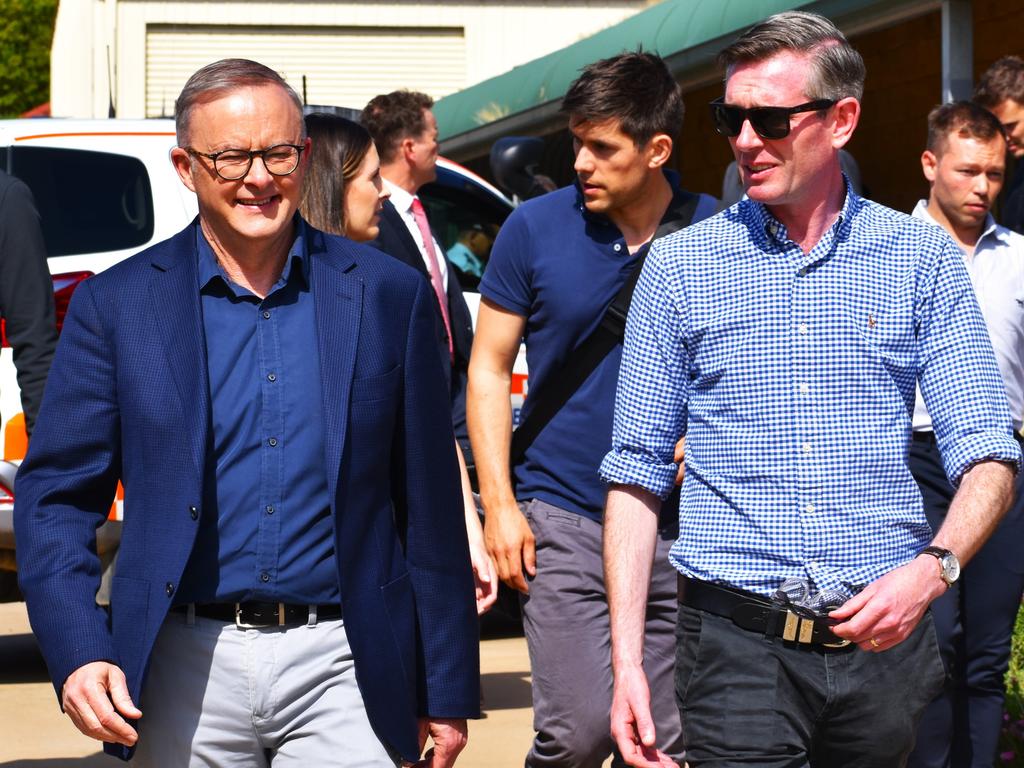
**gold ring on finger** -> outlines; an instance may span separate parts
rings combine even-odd
[[[876,648],[880,647],[880,643],[878,642],[876,638],[872,637],[871,639],[870,637],[870,643],[872,647]]]

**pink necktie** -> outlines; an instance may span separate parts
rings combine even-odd
[[[428,259],[431,282],[440,308],[446,331],[450,357],[454,360],[453,344],[447,304],[447,299],[443,284],[438,258],[434,248],[432,235],[423,206],[418,197],[414,197],[411,207],[415,221],[423,239],[424,249]]]

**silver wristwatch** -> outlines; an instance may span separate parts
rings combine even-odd
[[[960,575],[961,569],[959,561],[955,554],[949,550],[934,546],[928,546],[920,551],[919,555],[927,554],[936,558],[939,562],[941,570],[940,575],[943,581],[949,586],[956,582]]]

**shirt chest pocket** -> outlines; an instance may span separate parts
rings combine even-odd
[[[847,311],[847,331],[861,346],[867,357],[867,361],[882,367],[901,389],[913,386],[916,380],[918,347],[912,316],[908,313],[882,309],[852,308]]]

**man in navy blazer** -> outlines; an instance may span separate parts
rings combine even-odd
[[[418,759],[427,732],[435,745],[422,766],[451,766],[466,740],[466,718],[479,714],[479,662],[472,582],[445,381],[434,343],[433,295],[421,276],[374,250],[309,228],[297,213],[307,140],[297,96],[275,72],[255,62],[235,59],[210,64],[192,76],[175,105],[178,145],[170,154],[180,178],[199,198],[199,218],[184,231],[84,282],[73,297],[28,456],[17,479],[15,518],[21,587],[62,706],[83,733],[106,742],[105,750],[139,765],[377,766]],[[125,486],[125,518],[109,614],[94,602],[100,574],[94,531],[105,517],[119,479]]]

